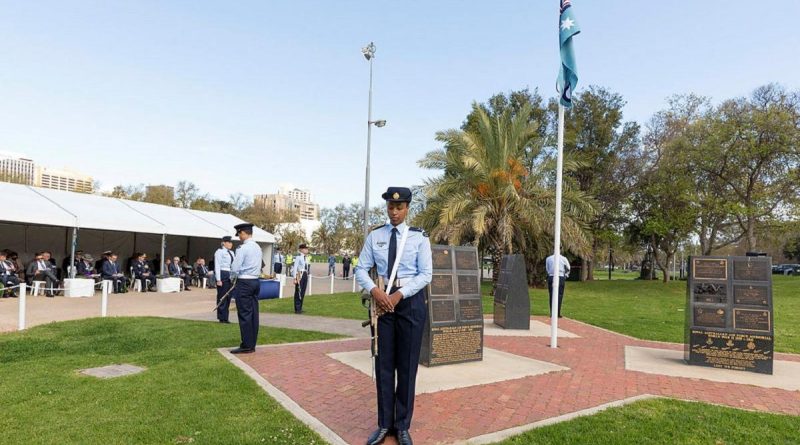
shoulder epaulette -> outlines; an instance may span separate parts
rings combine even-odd
[[[386,224],[383,224],[376,226],[370,229],[370,231],[373,231],[381,228],[386,226]]]
[[[420,232],[424,235],[422,236],[428,237],[429,235],[428,233],[424,231],[424,229],[417,227],[409,227],[409,230],[412,231],[416,232]]]

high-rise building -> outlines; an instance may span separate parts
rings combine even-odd
[[[38,187],[75,192],[88,193],[92,193],[94,187],[93,178],[89,176],[73,171],[65,169],[53,169],[45,167],[37,167],[35,176],[34,185]]]
[[[7,152],[0,152],[0,181],[19,183],[29,185],[33,185],[35,180],[35,165],[33,161],[16,154]]]
[[[254,206],[261,208],[270,208],[277,211],[287,211],[297,213],[300,219],[314,221],[319,220],[319,216],[320,210],[318,205],[310,201],[312,196],[309,190],[304,190],[293,188],[281,187],[278,194],[266,194],[254,196]]]
[[[282,185],[279,189],[279,194],[288,196],[294,200],[299,202],[312,203],[313,199],[311,192],[307,189],[301,189],[294,187],[290,185]]]

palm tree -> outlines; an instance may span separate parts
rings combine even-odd
[[[444,170],[441,176],[427,180],[423,189],[428,205],[419,213],[417,221],[430,232],[433,239],[457,245],[470,240],[491,252],[494,265],[493,282],[497,281],[501,256],[516,252],[534,254],[539,258],[546,256],[547,248],[552,246],[555,194],[552,185],[552,163],[546,161],[535,125],[529,121],[530,105],[526,105],[515,114],[508,110],[491,117],[484,108],[473,103],[473,113],[476,117],[477,125],[468,131],[450,130],[437,133],[436,139],[444,144],[444,148],[430,152],[418,164],[424,168]],[[562,236],[565,248],[577,253],[586,251],[589,245],[586,235],[586,219],[594,213],[592,199],[575,188],[565,185],[562,228]]]

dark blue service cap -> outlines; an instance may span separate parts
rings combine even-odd
[[[254,225],[255,224],[247,223],[242,223],[235,226],[234,225],[235,232],[237,235],[240,231],[245,230],[251,230],[251,232]]]
[[[405,187],[388,187],[386,192],[382,194],[382,198],[387,201],[392,202],[411,202],[412,198],[412,193],[410,189]]]
[[[225,236],[220,240],[223,242],[233,242],[233,240],[231,236]]]

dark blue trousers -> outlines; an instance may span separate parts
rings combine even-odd
[[[226,271],[221,271],[221,279],[222,285],[216,288],[217,290],[216,301],[219,306],[217,310],[217,317],[219,321],[229,321],[229,308],[232,295],[229,295],[226,302],[221,305],[219,305],[221,298],[227,293],[231,286],[230,276],[230,272]]]
[[[308,281],[308,273],[302,273],[302,277],[299,282],[299,284],[295,285],[294,301],[294,305],[295,313],[301,313],[302,309],[303,302],[307,287]]]
[[[566,277],[562,276],[559,281],[558,298],[558,316],[561,316],[562,307],[565,285]],[[549,303],[551,317],[553,310],[552,306],[553,286],[553,276],[548,276],[548,293],[549,297],[548,301]]]
[[[246,349],[255,349],[259,327],[259,312],[258,297],[260,286],[258,279],[237,279],[233,293],[236,299],[237,311],[241,337],[241,342],[240,347]]]
[[[378,319],[378,355],[375,360],[378,412],[378,427],[383,428],[394,428],[398,430],[409,430],[414,406],[415,384],[419,360],[423,329],[427,318],[427,307],[425,303],[425,289],[416,294],[400,301],[393,312],[384,315]]]

